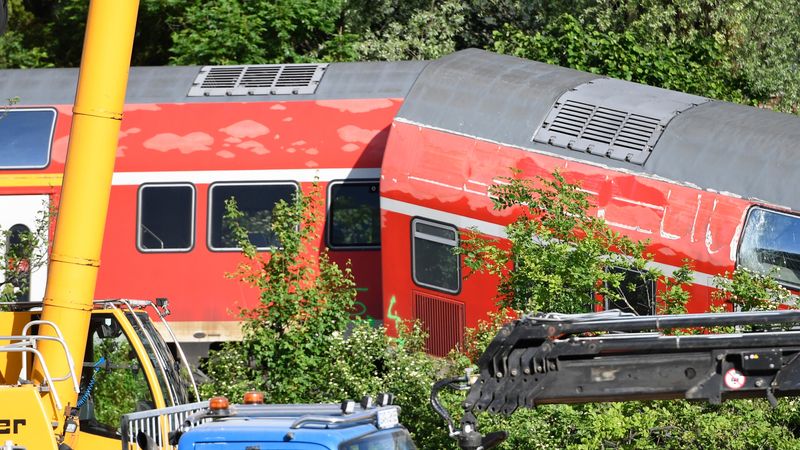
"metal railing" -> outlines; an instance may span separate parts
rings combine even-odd
[[[183,429],[187,418],[198,412],[208,408],[208,401],[194,403],[158,409],[138,412],[122,415],[121,422],[122,450],[128,450],[140,448],[144,450],[177,450],[177,443],[170,444],[170,433]],[[210,418],[201,422],[210,421]],[[139,447],[135,447],[138,442]]]
[[[74,362],[68,347],[58,327],[53,323],[49,321],[36,320],[28,323],[24,327],[21,335],[0,336],[0,341],[9,341],[9,344],[0,346],[0,352],[11,353],[21,353],[21,370],[18,378],[20,383],[31,383],[28,371],[28,359],[25,353],[31,353],[37,357],[41,364],[44,380],[38,389],[43,392],[51,391],[57,410],[61,410],[62,406],[53,381],[63,381],[71,379],[74,391],[79,392],[78,380],[74,370]],[[47,364],[38,348],[39,341],[51,341],[60,344],[64,352],[68,370],[63,376],[54,377],[50,374]],[[55,337],[47,336],[27,335],[33,326],[50,326],[56,335]]]

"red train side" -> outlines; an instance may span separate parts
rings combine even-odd
[[[495,279],[480,275],[462,279],[464,267],[457,257],[447,255],[465,229],[473,227],[488,236],[504,238],[504,226],[513,220],[513,211],[494,211],[487,190],[499,178],[519,169],[526,177],[547,176],[557,169],[569,181],[579,183],[596,205],[592,213],[604,218],[613,229],[636,240],[649,240],[656,267],[668,275],[689,258],[694,268],[690,312],[707,311],[712,301],[713,277],[741,266],[763,272],[775,269],[780,282],[794,291],[800,287],[800,218],[791,212],[800,210],[800,201],[788,183],[800,167],[795,153],[800,134],[799,118],[519,59],[468,49],[430,63],[416,81],[392,125],[382,167],[383,263],[397,269],[383,274],[385,317],[421,319],[430,333],[429,351],[441,355],[463,340],[463,325],[474,326],[495,306]],[[638,313],[654,313],[656,298],[652,295],[634,299]]]

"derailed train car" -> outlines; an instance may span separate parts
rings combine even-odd
[[[766,273],[775,268],[780,282],[793,290],[800,286],[800,217],[793,213],[800,209],[793,178],[799,169],[800,117],[705,98],[477,50],[465,50],[430,63],[418,77],[393,121],[382,166],[381,199],[384,267],[394,267],[383,272],[384,305],[393,317],[416,318],[428,324],[430,351],[441,355],[463,339],[463,325],[474,326],[494,304],[494,285],[490,277],[476,275],[463,280],[461,261],[450,253],[464,229],[474,227],[487,236],[504,237],[504,226],[513,220],[513,211],[494,211],[487,190],[501,176],[509,176],[514,168],[528,177],[547,176],[557,169],[567,180],[580,183],[595,205],[592,213],[604,218],[613,229],[636,240],[649,240],[656,266],[668,275],[689,258],[694,268],[690,313],[709,309],[715,276],[740,266]],[[632,301],[639,313],[654,313],[655,297],[641,294]]]
[[[359,289],[359,314],[383,321],[392,329],[398,319],[421,319],[430,333],[429,351],[440,355],[463,340],[463,326],[473,326],[494,306],[495,280],[477,275],[464,281],[461,261],[450,253],[463,230],[474,226],[487,235],[501,237],[513,213],[492,211],[488,187],[514,167],[530,177],[559,171],[595,197],[597,213],[615,229],[636,239],[648,239],[658,267],[668,274],[686,257],[695,261],[692,312],[709,307],[713,276],[740,265],[762,271],[778,266],[780,282],[791,288],[800,284],[798,201],[791,177],[799,165],[792,156],[800,134],[799,118],[476,50],[465,50],[431,62],[135,68],[131,70],[97,290],[100,297],[123,291],[140,298],[168,297],[178,338],[201,352],[210,343],[239,338],[236,308],[255,305],[258,293],[224,277],[240,259],[223,218],[222,200],[234,195],[255,229],[250,239],[265,251],[277,241],[266,229],[274,202],[319,181],[327,210],[316,247],[329,247],[334,261],[351,260]],[[37,211],[58,204],[76,69],[0,70],[0,96],[20,100],[1,111],[0,134],[0,204],[3,229],[34,228]],[[30,300],[42,299],[45,269],[31,273]],[[654,298],[637,298],[635,307],[641,312],[653,311]]]

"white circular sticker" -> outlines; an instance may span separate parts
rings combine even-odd
[[[734,390],[737,390],[741,388],[745,385],[746,378],[743,374],[732,368],[727,371],[724,376],[724,382],[727,388]]]

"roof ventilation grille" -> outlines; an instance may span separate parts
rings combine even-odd
[[[314,94],[329,64],[274,64],[272,65],[221,66],[208,66],[202,67],[187,95],[190,97],[203,96],[279,95],[307,95]]]
[[[640,165],[645,163],[670,120],[681,112],[709,100],[705,98],[619,80],[599,79],[581,85],[563,94],[555,103],[544,122],[533,136],[533,141]]]

